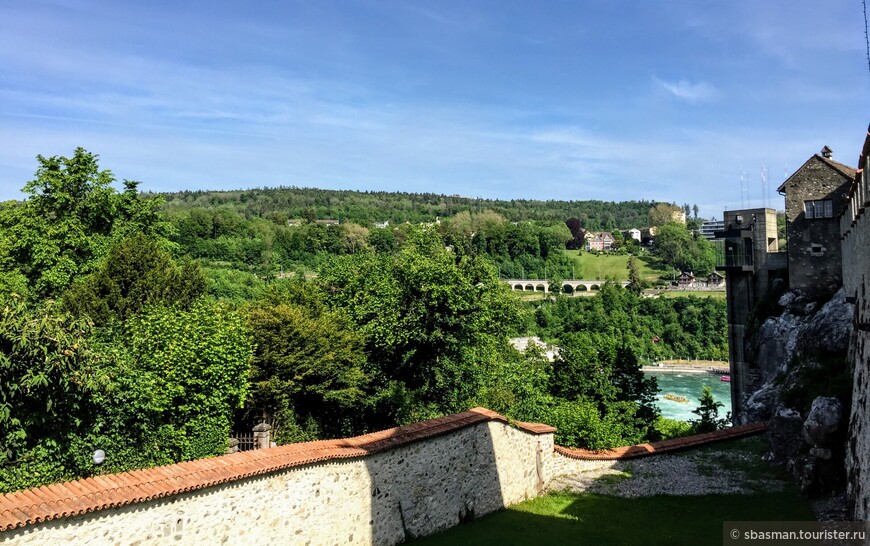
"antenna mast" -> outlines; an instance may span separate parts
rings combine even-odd
[[[762,161],[761,170],[761,181],[762,203],[763,208],[770,208],[770,198],[769,191],[768,174],[768,170]]]
[[[749,191],[748,184],[748,172],[744,169],[740,169],[741,189],[741,201],[743,209],[748,209],[750,205]]]

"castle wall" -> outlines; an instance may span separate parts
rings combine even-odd
[[[870,133],[868,133],[859,165],[864,167],[858,174],[849,194],[849,202],[841,220],[843,267],[843,283],[846,295],[855,305],[855,311],[853,335],[850,345],[850,358],[853,368],[853,388],[846,462],[848,482],[847,491],[852,517],[857,520],[870,520],[870,216],[867,209],[870,205]]]

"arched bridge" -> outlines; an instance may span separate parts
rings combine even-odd
[[[550,293],[550,281],[541,279],[504,279],[504,282],[510,285],[512,290],[517,291],[541,292],[546,293]],[[605,281],[601,280],[563,280],[561,289],[562,293],[571,294],[578,292],[598,291],[604,285]],[[623,287],[628,285],[629,281],[623,281],[620,283]]]

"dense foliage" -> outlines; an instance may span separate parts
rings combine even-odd
[[[160,199],[146,200],[139,197],[136,182],[124,181],[125,191],[119,194],[111,186],[115,179],[109,170],[99,170],[96,156],[78,147],[71,158],[56,156],[48,158],[38,156],[39,166],[35,179],[27,183],[22,190],[30,197],[22,203],[7,202],[0,211],[0,264],[5,264],[7,277],[18,275],[25,277],[30,291],[41,297],[56,297],[79,275],[92,271],[106,252],[113,239],[137,232],[162,239],[170,227],[158,219],[157,211],[161,203]]]
[[[242,419],[243,423],[259,419],[273,423],[276,440],[281,443],[351,435],[365,429],[365,408],[368,402],[367,389],[370,379],[363,348],[364,338],[343,314],[329,310],[304,282],[294,281],[282,287],[273,286],[247,311],[247,325],[253,337],[255,348],[251,368],[251,393]]]
[[[564,222],[567,218],[576,217],[587,230],[627,229],[648,225],[649,210],[658,203],[647,201],[606,202],[602,201],[543,201],[519,199],[509,201],[441,195],[432,193],[368,192],[289,187],[229,191],[188,191],[164,194],[169,211],[200,210],[230,210],[245,218],[264,217],[281,224],[290,219],[331,219],[371,226],[375,223],[388,221],[392,224],[431,222],[465,212],[473,213],[491,210],[513,222],[534,220],[555,223]]]
[[[685,358],[719,360],[727,360],[727,317],[724,303],[713,299],[690,296],[677,298],[644,298],[609,282],[603,288],[600,295],[594,298],[560,298],[555,301],[545,300],[534,304],[535,310],[530,329],[545,339],[558,342],[566,332],[585,332],[610,344],[625,343],[640,359],[652,361],[673,358]]]
[[[714,245],[709,241],[697,234],[693,234],[682,224],[672,222],[665,224],[659,228],[656,237],[656,249],[661,261],[679,271],[692,272],[698,276],[706,276],[712,271],[716,264],[716,253]]]
[[[410,242],[396,255],[363,254],[335,259],[322,269],[318,280],[329,306],[350,316],[367,340],[367,351],[372,367],[378,418],[406,422],[466,409],[473,404],[482,385],[485,370],[507,346],[508,335],[521,324],[518,303],[511,297],[508,286],[500,282],[493,267],[480,257],[460,256],[446,249],[437,233],[424,229],[412,232]]]
[[[645,299],[637,260],[628,260],[629,289],[607,282],[597,297],[548,299],[523,303],[500,278],[511,277],[567,278],[574,270],[564,248],[581,243],[584,230],[645,224],[652,203],[489,201],[440,196],[287,189],[172,194],[166,199],[139,195],[134,181],[115,191],[111,172],[99,169],[96,156],[78,148],[73,157],[40,158],[35,179],[26,185],[27,201],[0,206],[0,491],[220,454],[226,449],[230,430],[245,430],[264,420],[273,425],[278,443],[349,436],[484,405],[517,420],[546,422],[557,426],[559,443],[598,449],[676,434],[679,427],[662,421],[653,403],[657,385],[640,371],[641,359],[680,356],[718,358],[726,353],[724,306],[713,299]],[[553,363],[534,347],[520,353],[511,347],[508,336],[535,333],[562,348]],[[106,451],[106,461],[99,467],[90,458],[95,448]],[[339,225],[317,221],[326,217],[342,218]],[[372,222],[385,220],[393,224],[376,228]]]

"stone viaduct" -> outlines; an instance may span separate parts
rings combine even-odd
[[[550,281],[541,279],[504,279],[503,282],[507,283],[515,291],[528,291],[532,292],[539,291],[545,293],[550,293]],[[564,280],[562,283],[562,292],[568,294],[573,294],[579,292],[597,291],[603,286],[606,281],[600,280]],[[622,281],[620,284],[624,287],[628,285],[629,281]]]

